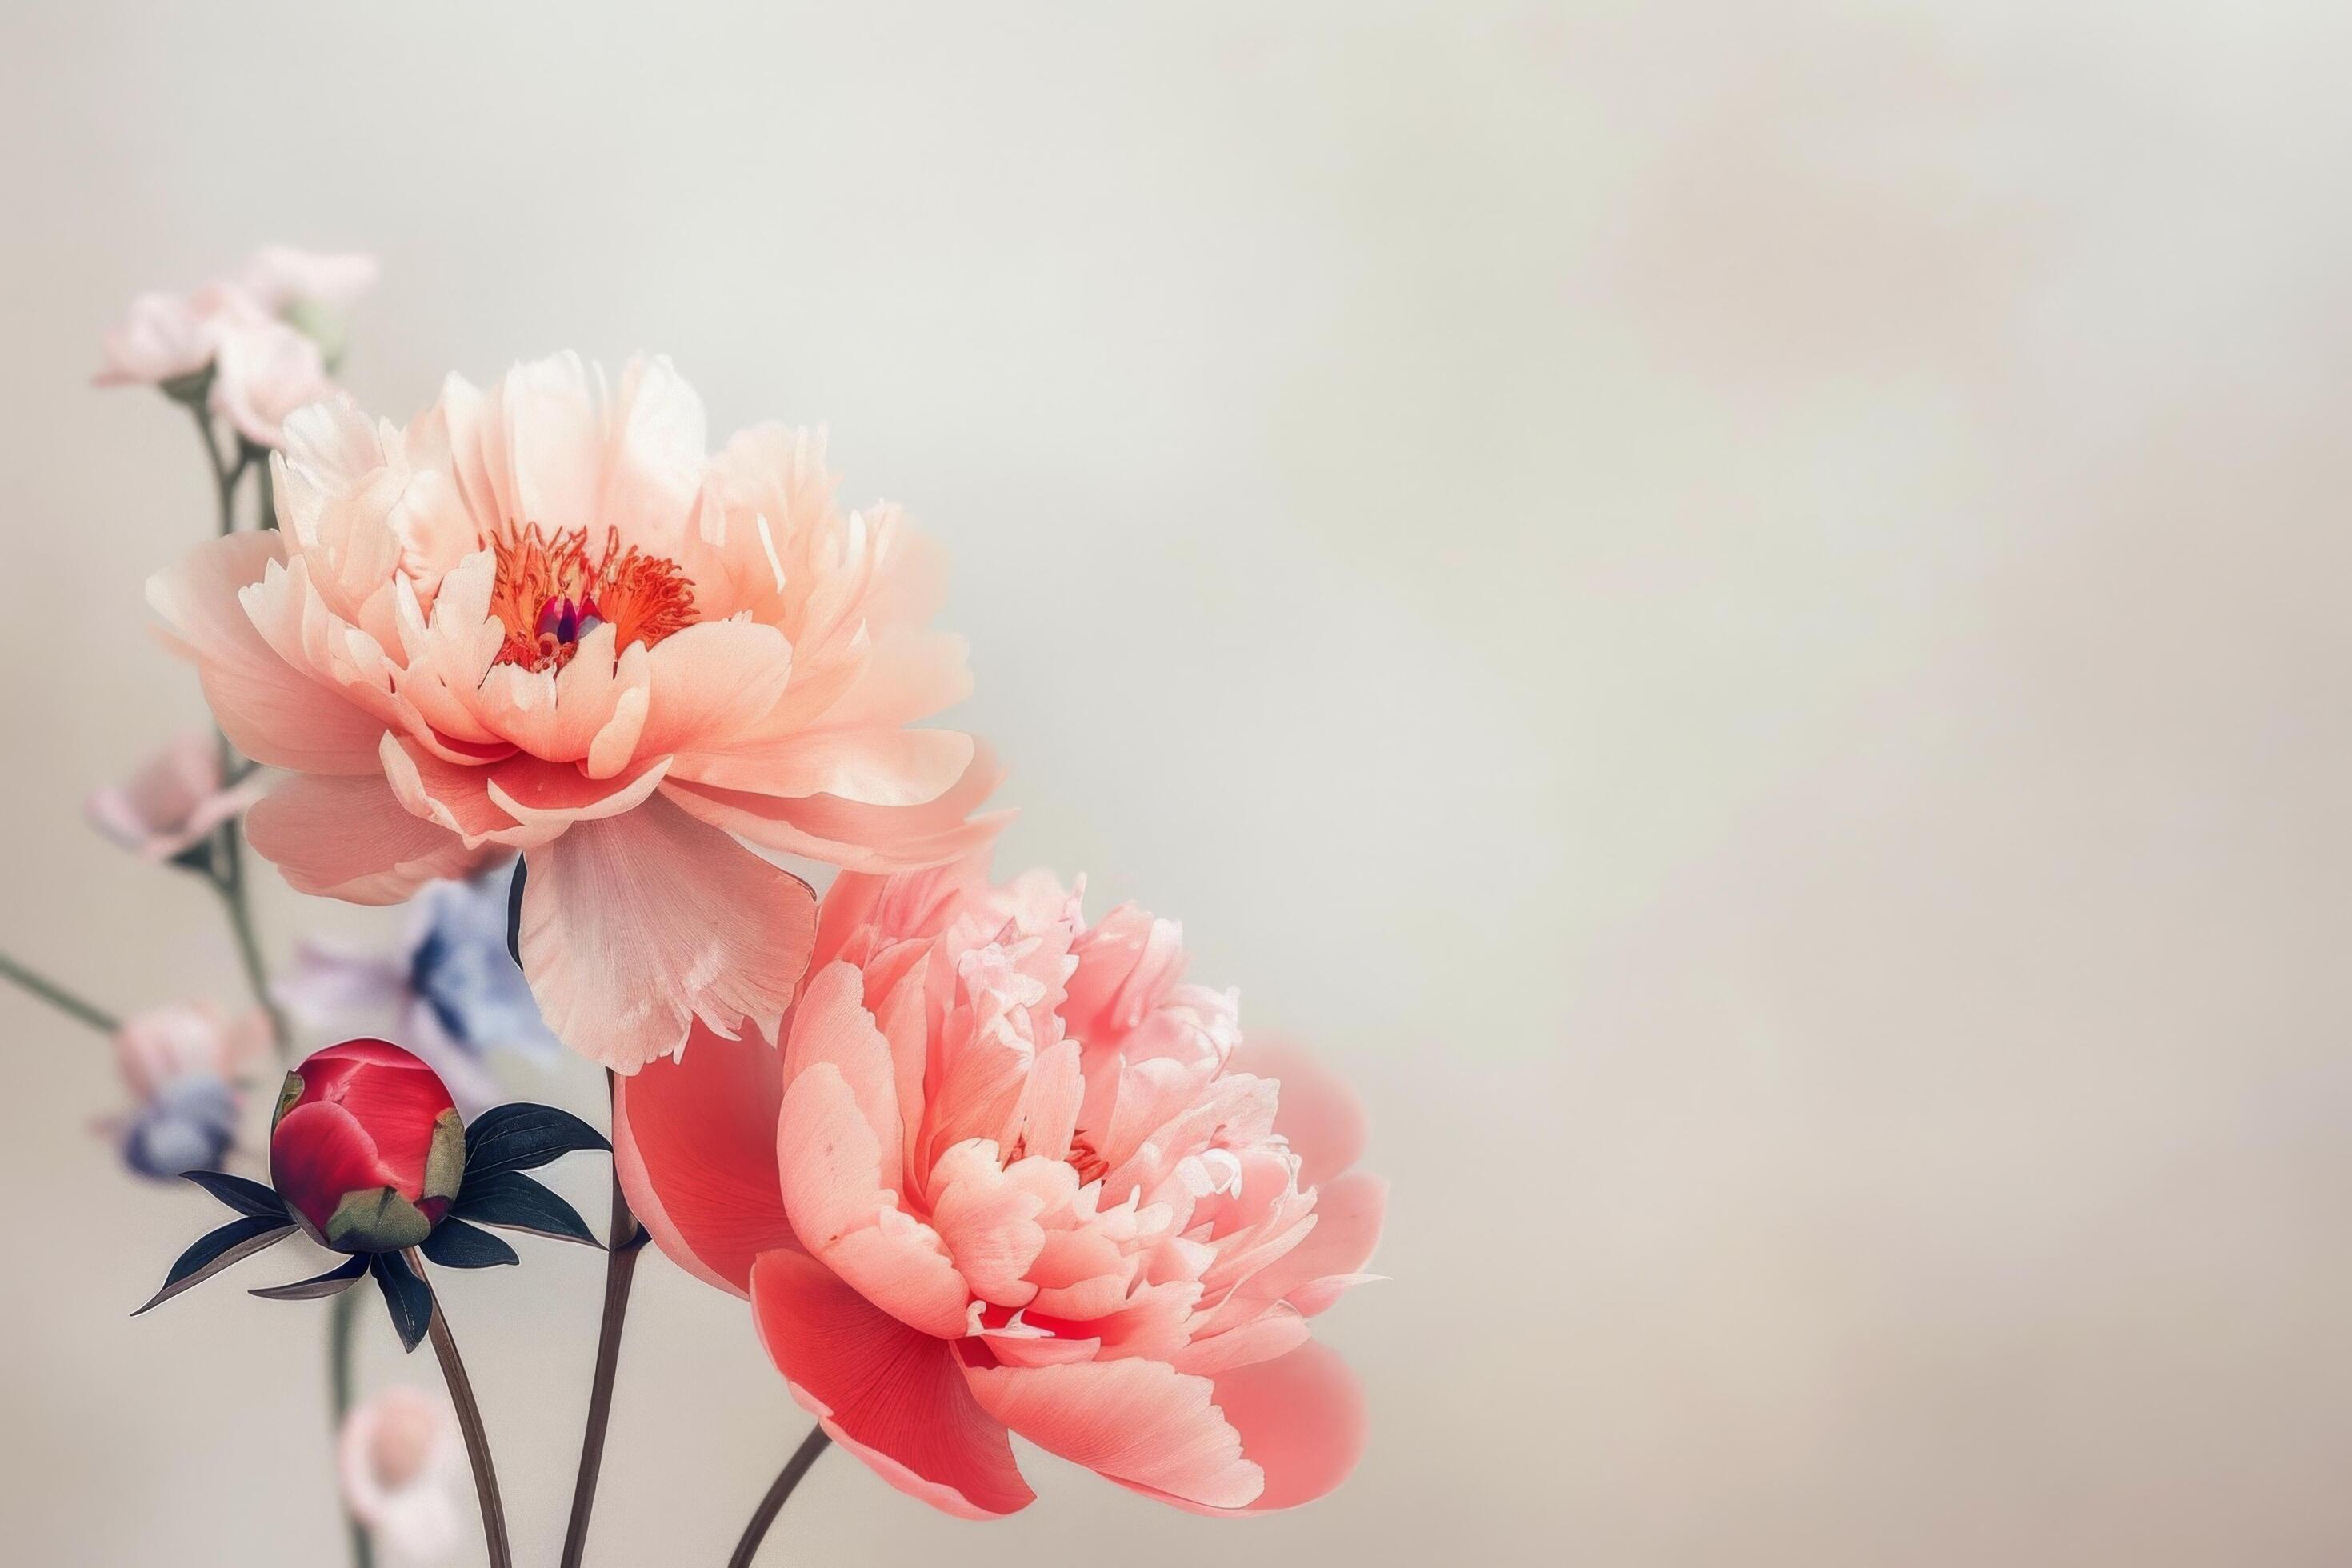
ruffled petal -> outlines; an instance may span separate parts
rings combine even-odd
[[[968,816],[993,789],[1003,775],[987,747],[981,745],[957,784],[932,801],[909,806],[877,805],[822,795],[787,800],[673,778],[665,781],[664,793],[698,818],[774,851],[803,856],[853,871],[882,873],[927,868],[960,858],[987,845],[1011,818],[1008,812],[971,819]]]
[[[1300,1158],[1299,1184],[1302,1187],[1328,1182],[1360,1159],[1369,1139],[1369,1121],[1362,1104],[1349,1086],[1305,1050],[1287,1040],[1249,1038],[1236,1048],[1226,1070],[1280,1080],[1274,1129]]]
[[[1230,1510],[1247,1508],[1265,1489],[1261,1467],[1244,1457],[1243,1436],[1215,1405],[1211,1379],[1177,1373],[1165,1363],[1141,1358],[1025,1367],[970,1367],[964,1372],[981,1405],[1010,1428],[1049,1451],[1118,1481],[1194,1507]]]
[[[908,1328],[877,1310],[819,1264],[799,1253],[780,1251],[761,1255],[751,1273],[751,1300],[761,1339],[799,1403],[818,1418],[830,1435],[896,1488],[960,1518],[981,1519],[1015,1512],[1034,1498],[1017,1469],[1005,1427],[982,1408],[957,1367],[951,1345]]]
[[[883,1185],[881,1143],[842,1071],[830,1062],[819,1062],[799,1074],[786,1086],[777,1133],[782,1188],[794,1230],[808,1251],[877,1306],[910,1327],[945,1340],[965,1331],[970,1295],[936,1230],[898,1209],[897,1194]]]
[[[529,869],[520,934],[523,967],[550,1028],[574,1049],[624,1074],[677,1049],[696,1017],[731,1040],[746,1022],[772,1038],[806,963],[814,935],[815,898],[806,884],[674,808],[658,794],[623,816],[573,824],[560,838],[526,849]]]
[[[1368,1411],[1360,1383],[1341,1357],[1328,1348],[1310,1341],[1282,1357],[1222,1373],[1213,1379],[1215,1405],[1241,1436],[1243,1453],[1265,1476],[1264,1490],[1240,1507],[1213,1505],[1164,1489],[1136,1488],[1188,1511],[1215,1514],[1255,1514],[1297,1506],[1326,1495],[1348,1478],[1363,1454],[1369,1432]]]
[[[239,598],[242,590],[262,580],[270,563],[283,560],[283,542],[274,531],[233,533],[203,542],[180,562],[149,579],[146,597],[164,624],[166,643],[195,661],[208,703],[223,731],[241,752],[266,765],[310,773],[361,774],[376,772],[375,751],[385,725],[333,688],[289,664],[262,637]]]
[[[245,829],[257,853],[278,866],[287,881],[299,891],[363,904],[392,904],[405,900],[428,879],[466,876],[497,851],[469,849],[458,836],[403,808],[384,778],[301,774],[286,781],[250,808]]]
[[[682,1268],[712,1284],[748,1297],[753,1259],[763,1251],[797,1246],[784,1210],[777,1167],[776,1131],[782,1086],[778,1052],[761,1039],[724,1040],[698,1026],[675,1058],[650,1061],[637,1074],[614,1079],[613,1142],[615,1170],[631,1206],[662,1250]]]

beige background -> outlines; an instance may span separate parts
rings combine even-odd
[[[1317,1508],[1239,1526],[1178,1516],[1040,1456],[1037,1507],[988,1527],[941,1519],[829,1456],[788,1512],[767,1561],[824,1564],[1249,1561],[1644,1564],[2332,1563],[2352,1560],[2346,920],[2346,397],[2352,115],[2342,6],[1714,5],[940,8],[14,5],[0,18],[2,729],[0,944],[122,1007],[236,989],[210,896],[113,853],[78,824],[80,795],[200,711],[192,681],[141,634],[140,581],[209,526],[189,432],[159,400],[88,389],[98,329],[136,288],[194,282],[266,238],[382,253],[349,380],[369,405],[404,418],[453,367],[478,379],[551,348],[672,353],[725,430],[763,416],[830,421],[851,498],[897,498],[951,544],[981,691],[962,714],[1014,763],[1003,868],[1044,860],[1185,919],[1200,975],[1242,987],[1245,1019],[1315,1040],[1363,1085],[1395,1197],[1380,1284],[1324,1320],[1370,1384],[1376,1435],[1354,1483]],[[224,1281],[135,1324],[126,1318],[207,1205],[124,1180],[83,1128],[116,1094],[101,1042],[17,996],[0,995],[13,1103],[0,1160],[12,1238],[0,1312],[0,1554],[20,1563],[335,1562],[320,1420],[320,1308],[256,1304]],[[595,1543],[602,1563],[714,1563],[803,1428],[735,1303],[656,1263],[638,1294]],[[493,1425],[524,1562],[552,1562],[592,1348],[596,1260],[542,1243],[520,1271],[449,1288]],[[392,925],[268,885],[268,939]],[[429,1381],[374,1328],[367,1373]],[[531,1092],[592,1104],[584,1069]]]

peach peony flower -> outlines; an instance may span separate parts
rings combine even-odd
[[[395,1559],[416,1563],[440,1562],[454,1554],[464,1534],[458,1491],[465,1458],[454,1419],[444,1402],[412,1385],[392,1384],[352,1409],[345,1418],[337,1444],[337,1468],[345,1507]]]
[[[1242,1053],[1232,995],[1185,983],[1179,928],[1127,907],[1086,928],[1076,898],[1042,873],[992,889],[971,863],[886,879],[845,874],[824,900],[813,966],[780,1051],[695,1048],[622,1083],[615,1103],[615,1164],[630,1201],[664,1252],[697,1276],[750,1299],[761,1341],[801,1405],[893,1486],[966,1518],[1006,1514],[1030,1502],[1007,1430],[1145,1494],[1201,1512],[1256,1512],[1311,1500],[1346,1478],[1365,1440],[1364,1404],[1344,1363],[1310,1339],[1308,1320],[1360,1279],[1381,1222],[1384,1184],[1347,1169],[1361,1148],[1363,1121],[1337,1081],[1279,1052]]]
[[[167,860],[191,848],[257,799],[266,786],[256,778],[233,785],[224,784],[219,748],[211,736],[194,731],[176,736],[152,755],[126,781],[93,791],[85,801],[85,815],[93,827],[110,840],[151,860]]]
[[[279,529],[211,540],[148,588],[173,643],[194,659],[217,721],[247,756],[297,773],[248,814],[249,839],[299,890],[381,904],[520,849],[530,871],[520,931],[524,972],[551,1027],[573,1048],[625,1074],[679,1047],[695,1019],[730,1039],[746,1025],[772,1035],[806,964],[815,917],[810,889],[745,845],[874,872],[937,864],[987,840],[999,821],[966,819],[997,773],[968,735],[906,725],[960,699],[967,687],[961,640],[925,628],[940,591],[936,554],[887,508],[842,516],[815,437],[767,426],[706,457],[701,403],[664,360],[633,362],[613,391],[569,355],[516,367],[485,394],[453,376],[439,401],[404,429],[373,424],[343,395],[293,415],[274,468]]]

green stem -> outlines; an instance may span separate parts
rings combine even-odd
[[[91,1027],[110,1035],[120,1028],[120,1020],[110,1014],[0,952],[0,975]]]
[[[212,879],[223,900],[246,978],[257,1002],[268,1016],[274,1043],[281,1058],[291,1060],[291,1030],[286,1016],[272,994],[252,913],[244,868],[240,823],[233,818],[219,827]]]
[[[330,1319],[330,1362],[332,1431],[338,1438],[353,1405],[352,1343],[356,1305],[362,1292],[346,1289],[334,1298]],[[367,1527],[346,1509],[345,1518],[354,1568],[373,1568],[373,1542]]]

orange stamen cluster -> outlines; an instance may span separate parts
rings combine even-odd
[[[614,626],[616,651],[636,642],[650,646],[697,621],[693,587],[675,563],[631,546],[620,548],[616,531],[609,531],[602,557],[590,561],[585,528],[551,532],[531,524],[491,540],[497,568],[490,610],[507,630],[496,659],[535,671],[563,667],[576,654],[580,639],[600,624]]]

